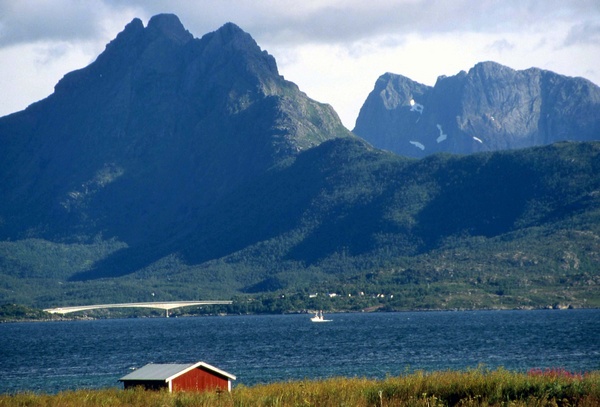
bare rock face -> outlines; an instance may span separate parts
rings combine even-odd
[[[439,77],[434,87],[428,87],[401,76],[389,73],[381,76],[361,109],[354,132],[377,147],[412,157],[420,157],[439,152],[466,154],[474,152],[521,148],[548,144],[564,140],[587,141],[600,139],[600,88],[586,79],[565,77],[549,71],[532,68],[520,72],[493,62],[478,63],[468,73],[463,72],[451,77]]]

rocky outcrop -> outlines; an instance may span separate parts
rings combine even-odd
[[[518,71],[490,61],[475,65],[468,73],[463,71],[453,77],[439,77],[434,87],[425,86],[402,76],[389,73],[381,76],[362,107],[353,132],[378,147],[411,157],[420,157],[439,152],[466,154],[474,152],[521,148],[552,143],[565,140],[584,141],[600,139],[600,88],[589,81],[581,78],[573,78],[534,68]]]

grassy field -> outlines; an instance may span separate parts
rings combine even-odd
[[[576,374],[559,369],[545,370],[533,370],[526,373],[516,373],[501,369],[489,371],[482,368],[465,372],[448,371],[429,373],[420,372],[379,380],[355,378],[336,378],[320,381],[300,381],[268,384],[249,387],[238,385],[229,393],[175,393],[112,389],[68,391],[53,395],[26,393],[10,395],[0,395],[0,406],[60,406],[65,407],[106,406],[116,407],[125,406],[156,407],[215,406],[350,406],[354,407],[369,406],[420,406],[424,407],[445,406],[571,406],[600,407],[600,371],[583,374]]]

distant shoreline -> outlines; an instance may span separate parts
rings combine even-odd
[[[94,320],[119,319],[158,318],[166,318],[162,313],[163,312],[149,315],[139,315],[134,312],[129,313],[121,311],[120,314],[99,316],[93,316],[94,312],[89,312],[85,315],[60,315],[47,313],[39,309],[30,308],[31,312],[48,314],[47,318],[42,317],[32,318],[27,316],[17,317],[3,317],[0,313],[0,323],[43,322],[87,321]],[[494,311],[540,311],[545,310],[552,311],[600,309],[596,307],[554,307],[546,306],[544,307],[532,307],[498,308],[464,309],[423,309],[401,310],[386,310],[381,307],[370,307],[366,309],[358,311],[354,310],[337,310],[325,311],[329,314],[359,313],[429,312],[471,312]],[[304,311],[294,311],[279,313],[244,313],[246,314],[235,313],[179,314],[171,316],[170,318],[211,317],[216,316],[224,317],[229,316],[282,315],[310,314],[313,311],[302,310]]]

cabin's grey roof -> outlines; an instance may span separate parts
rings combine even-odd
[[[120,380],[161,380],[165,381],[169,378],[194,365],[195,364],[149,364],[140,368],[121,378]]]
[[[220,375],[230,379],[235,380],[235,376],[208,364],[204,362],[199,362],[191,364],[148,364],[138,369],[119,379],[121,381],[128,381],[135,380],[146,381],[150,380],[154,381],[157,380],[167,382],[197,367],[203,367]]]

